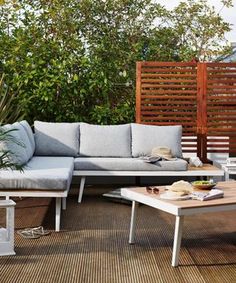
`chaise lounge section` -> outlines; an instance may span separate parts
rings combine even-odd
[[[70,188],[74,166],[74,158],[65,156],[35,156],[36,148],[35,137],[27,121],[21,121],[10,125],[2,126],[4,130],[10,131],[11,136],[18,142],[16,143],[11,141],[5,142],[1,142],[1,151],[12,151],[11,161],[20,165],[23,165],[23,172],[16,170],[0,170],[0,196],[5,196],[6,198],[15,197],[52,197],[56,198],[56,205],[55,230],[60,231],[60,224],[61,204],[63,198],[63,207],[65,210],[66,204],[66,198]]]

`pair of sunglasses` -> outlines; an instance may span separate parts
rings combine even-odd
[[[155,187],[152,188],[152,187],[147,186],[146,188],[146,192],[150,193],[159,194],[159,189]]]

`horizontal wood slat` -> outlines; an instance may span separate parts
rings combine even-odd
[[[181,105],[176,105],[176,109],[183,111],[184,110],[189,111],[189,112],[194,110],[193,106],[189,105],[189,106],[184,105],[180,106]],[[159,106],[159,109],[166,110],[168,111],[170,108],[171,104],[169,102],[168,105],[162,106],[163,105]],[[141,105],[141,109],[144,109],[142,108],[147,106],[143,105],[145,106]],[[195,104],[194,107],[196,108]]]
[[[167,68],[159,68],[161,67],[151,68],[143,67],[142,70],[146,71],[143,73],[150,74],[148,73],[154,74],[152,73],[169,74],[178,74],[176,75],[185,74],[196,74],[196,70],[192,68]]]
[[[217,78],[224,79],[229,79],[227,78],[235,79],[235,75],[230,73],[230,71],[228,75],[227,72],[225,72],[221,74],[217,73],[216,74],[214,73],[213,75],[211,74],[208,75],[208,80],[215,79],[219,79]]]
[[[209,63],[205,63],[207,67],[207,68],[211,69],[208,71],[211,72],[219,69],[221,70],[224,66],[224,68],[228,68],[228,70],[232,68],[235,68],[236,70],[236,63],[217,63],[219,62],[215,63],[211,62]]]
[[[235,78],[229,79],[224,78],[220,79],[219,78],[217,79],[208,79],[208,83],[211,84],[217,84],[221,83],[222,84],[226,84],[231,83],[229,84],[235,83],[236,83],[236,82]]]
[[[142,83],[141,81],[142,85],[142,89],[149,88],[153,88],[151,89],[156,88],[169,89],[173,88],[171,89],[186,89],[186,88],[190,89],[194,89],[196,88],[196,84],[195,83],[189,84],[181,84],[183,83],[179,84],[178,83],[174,84],[162,84],[152,83],[154,84],[146,83]]]
[[[214,85],[215,84],[211,85],[213,84],[208,84],[208,89],[236,89],[236,85],[232,84],[233,85],[221,85],[223,84],[219,85],[220,84]]]
[[[235,94],[235,90],[223,90],[225,91],[219,90],[209,90],[208,88],[207,92],[208,96],[210,94],[225,94],[223,95],[228,94]]]
[[[162,99],[177,100],[175,99],[188,100],[194,99],[197,97],[193,95],[171,95],[167,94],[169,95],[162,93],[165,95],[149,95],[143,94],[141,98],[142,99],[149,98],[158,99]],[[236,100],[236,97],[235,98]]]
[[[196,90],[188,90],[190,89],[186,90],[187,89],[179,90],[173,89],[167,90],[169,89],[164,90],[158,89],[142,89],[142,93],[144,94],[149,93],[156,94],[154,93],[159,94],[186,94],[184,95],[189,94],[189,95],[191,94],[195,94],[196,96],[197,92]]]
[[[169,77],[178,78],[184,78],[188,77],[192,79],[195,79],[196,78],[195,74],[189,73],[183,74],[185,73],[173,73],[175,74],[169,73],[161,73],[161,70],[160,73],[156,74],[157,73],[147,73],[141,74],[141,78],[160,78],[162,77],[167,78],[165,77],[171,78]]]
[[[141,82],[144,83],[169,83],[167,84],[172,83],[180,83],[184,85],[184,86],[186,85],[182,83],[192,83],[196,84],[196,80],[190,79],[184,79],[181,77],[178,79],[171,79],[167,78],[163,79],[164,78],[160,79],[162,78],[154,79],[149,79],[151,78],[147,79],[148,78],[144,79],[141,79]],[[178,76],[174,77],[177,78],[177,77]]]
[[[231,69],[233,68],[228,69],[224,69],[222,68],[220,69],[208,70],[208,74],[210,75],[222,73],[222,74],[229,73],[227,74],[232,74],[236,73],[236,69]]]
[[[217,100],[227,100],[229,99],[236,100],[236,96],[232,95],[231,96],[229,95],[224,94],[226,95],[210,95],[208,96],[208,100],[214,100],[212,101]],[[234,94],[233,92],[232,94]]]
[[[180,119],[180,117],[166,116],[165,117],[161,116],[153,116],[155,115],[145,116],[143,114],[142,118],[145,120],[150,119],[155,121],[156,120],[162,121],[167,120],[177,121],[177,123]],[[184,117],[183,119],[182,117],[182,122],[190,121],[194,120],[190,117]],[[193,123],[194,125],[194,122]]]
[[[222,152],[235,153],[236,143],[236,63],[205,63],[183,62],[137,62],[136,102],[136,121],[140,123],[154,125],[176,125],[181,124],[183,127],[183,133],[182,144],[184,152],[197,152],[198,156],[204,160],[207,156],[207,152]]]
[[[211,106],[213,105],[208,105],[207,107],[208,111],[211,110],[215,110],[222,111],[222,110],[226,111],[226,108],[220,107],[218,106],[220,105],[214,106],[216,105]],[[230,110],[235,110],[236,109],[235,106],[229,105],[227,107],[227,111]]]
[[[145,110],[141,110],[143,111],[142,112],[142,115],[149,115],[147,114],[158,115],[162,116],[165,115],[171,115],[178,116],[178,114],[181,118],[183,114],[184,115],[188,117],[193,117],[195,116],[194,113],[185,111],[177,111],[179,112],[174,111],[172,112],[168,111],[164,111],[160,112],[161,111],[157,111],[155,110],[159,108],[153,108],[154,106],[152,107],[144,106],[141,108]],[[146,111],[145,109],[147,109]]]
[[[196,63],[192,62],[164,62],[148,61],[142,61],[141,64],[142,62],[142,67],[159,67],[161,66],[166,68],[167,67],[183,67],[190,66],[195,67],[196,65]]]

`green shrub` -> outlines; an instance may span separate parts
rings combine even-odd
[[[0,7],[0,72],[7,74],[5,79],[12,92],[18,91],[19,85],[18,103],[25,114],[26,119],[31,123],[35,119],[53,121],[82,121],[105,124],[109,123],[116,124],[134,121],[135,93],[135,62],[140,60],[174,61],[189,60],[200,52],[198,46],[193,45],[195,26],[191,26],[191,15],[198,15],[198,28],[206,27],[205,17],[212,19],[216,15],[208,11],[206,15],[202,16],[206,1],[187,1],[189,6],[180,5],[175,12],[168,11],[163,7],[150,0],[59,0],[52,0],[48,1],[40,0],[5,0]],[[215,28],[215,32],[208,37],[204,35],[205,42],[222,37],[229,27],[219,16],[211,28]],[[173,21],[181,14],[181,23]],[[188,33],[183,27],[189,26]],[[201,38],[196,38],[199,43]]]

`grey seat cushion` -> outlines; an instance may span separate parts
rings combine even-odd
[[[71,157],[42,157],[34,156],[28,163],[24,169],[23,174],[19,171],[13,170],[0,170],[0,189],[24,189],[47,190],[68,190],[70,186],[73,172],[74,163],[74,159]]]
[[[132,156],[135,157],[150,155],[153,148],[155,147],[164,146],[170,148],[173,156],[181,158],[182,156],[182,148],[181,144],[182,132],[182,126],[157,126],[137,124],[131,124],[132,140]]]
[[[46,156],[70,156],[74,157],[78,155],[79,149],[79,123],[52,123],[48,122],[34,121],[35,139],[35,145],[36,143],[35,155]]]
[[[177,159],[176,161],[160,161],[155,164],[147,163],[142,160],[138,158],[99,158],[79,157],[74,159],[74,166],[75,170],[92,170],[123,171],[183,171],[187,170],[188,165],[186,161],[181,159]]]
[[[108,126],[92,125],[84,123],[80,123],[80,156],[97,157],[131,157],[131,131],[130,124],[120,125],[110,125]]]

